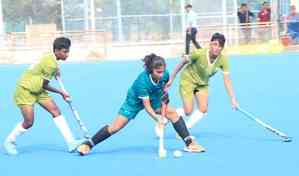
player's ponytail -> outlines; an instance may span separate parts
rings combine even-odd
[[[150,73],[152,73],[153,69],[158,68],[162,66],[166,67],[165,59],[161,57],[156,55],[157,54],[151,53],[153,54],[147,55],[145,56],[143,60],[145,69]]]

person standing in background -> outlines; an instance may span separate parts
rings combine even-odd
[[[270,39],[271,33],[271,22],[270,24],[271,18],[271,9],[268,2],[263,2],[262,7],[259,13],[258,14],[259,30],[258,29],[259,39],[263,42],[268,41]]]
[[[286,22],[287,28],[287,32],[290,36],[293,44],[299,44],[299,14],[296,10],[296,6],[294,5],[293,4],[290,8],[290,12],[288,16],[287,17]]]
[[[255,17],[254,16],[254,15],[251,11],[250,12],[246,3],[242,3],[239,10],[237,15],[238,15],[240,26],[241,30],[240,30],[243,35],[243,43],[248,44],[250,42],[251,38],[252,31],[251,28],[250,24],[251,22],[251,18]]]
[[[187,4],[185,7],[186,13],[187,11],[186,22],[187,22],[186,29],[186,35],[185,50],[185,54],[188,55],[189,55],[190,51],[190,45],[191,41],[197,49],[201,48],[201,47],[197,41],[196,42],[197,26],[196,22],[197,18],[197,14],[192,10],[192,6],[191,4]]]

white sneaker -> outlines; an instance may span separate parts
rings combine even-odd
[[[3,145],[4,149],[6,150],[7,154],[12,155],[17,155],[18,153],[18,151],[16,149],[16,143],[13,141],[6,140]]]
[[[85,139],[78,139],[80,140],[75,140],[67,144],[68,146],[68,152],[72,153],[76,151],[77,147],[81,144],[87,140]]]

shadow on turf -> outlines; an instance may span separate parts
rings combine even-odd
[[[156,145],[140,146],[122,146],[114,148],[108,149],[105,147],[101,149],[101,148],[100,144],[98,147],[94,148],[94,150],[88,155],[99,154],[114,154],[131,155],[141,155],[148,154],[152,155],[152,154],[157,152],[157,147]]]
[[[254,136],[249,136],[245,134],[235,133],[226,133],[208,132],[205,131],[201,132],[193,132],[192,135],[196,137],[199,142],[211,140],[221,140],[244,141],[253,141],[262,143],[269,142],[282,142],[281,138],[274,136],[261,136],[257,137],[253,135]],[[157,144],[142,146],[122,146],[114,148],[108,149],[106,145],[102,150],[100,145],[93,150],[89,155],[99,154],[104,155],[106,154],[137,155],[137,156],[146,154],[147,155],[152,155],[153,153],[157,153]],[[18,148],[19,155],[28,154],[41,153],[45,152],[62,153],[68,154],[67,147],[62,145],[48,144],[38,144],[34,145],[24,145],[26,146],[19,145]],[[170,133],[165,135],[165,140],[176,140],[181,141],[175,137],[175,133]],[[1,148],[1,154],[7,155],[2,146]],[[171,150],[176,150],[174,149],[168,148]],[[155,136],[154,138],[158,140]]]
[[[44,152],[63,153],[69,153],[66,146],[65,147],[61,145],[47,144],[38,144],[34,145],[24,145],[26,146],[19,145],[17,146],[18,154],[19,155],[28,154],[32,154]],[[2,145],[1,149],[1,153],[5,154],[3,155],[8,155],[5,151]]]
[[[243,141],[253,141],[261,143],[283,142],[280,138],[273,136],[268,136],[270,137],[264,136],[258,137],[254,136],[250,136],[237,133],[226,133],[206,132],[202,132],[198,133],[193,133],[192,135],[202,142],[202,141],[213,140],[222,140]],[[152,155],[153,153],[157,153],[157,145],[153,144],[154,145],[142,146],[122,146],[115,148],[109,149],[108,150],[106,145],[102,150],[100,146],[99,146],[92,151],[89,155],[99,154],[103,155],[107,154],[128,155],[142,155],[147,154]],[[175,134],[168,134],[164,136],[166,140],[179,140],[180,139],[176,139]],[[169,148],[169,146],[168,145],[168,150],[175,150],[178,148]],[[153,137],[157,139],[159,138],[155,137]]]
[[[96,148],[92,151],[86,156],[110,156],[108,157],[114,156],[127,158],[127,157],[131,158],[135,158],[142,157],[146,158],[150,157],[151,158],[155,158],[159,159],[158,154],[158,147],[155,145],[152,145],[148,146],[140,146],[134,147],[136,146],[131,146],[119,147],[111,149],[107,149],[106,147],[101,149],[101,147]],[[171,156],[170,158],[174,157],[173,156],[173,151],[178,150],[184,151],[180,148],[171,147],[167,146],[167,155]],[[203,153],[188,153],[188,155],[201,155],[205,154],[205,152]]]
[[[255,136],[254,134],[251,136],[250,136],[246,134],[236,133],[222,132],[224,133],[212,132],[208,132],[205,131],[201,132],[192,132],[192,136],[193,136],[197,139],[203,140],[207,141],[205,140],[230,140],[247,141],[266,142],[280,142],[282,141],[280,137],[273,135],[271,137],[271,134],[266,136],[263,134],[265,136]],[[176,138],[175,133],[166,134],[165,137],[166,140],[170,140],[174,139],[181,140]],[[157,139],[159,138],[155,137],[153,138],[157,138]]]

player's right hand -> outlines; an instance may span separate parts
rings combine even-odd
[[[159,124],[164,126],[165,125],[169,122],[168,119],[164,117],[160,114],[156,114],[155,117],[155,118],[157,121],[155,122],[159,123]]]

